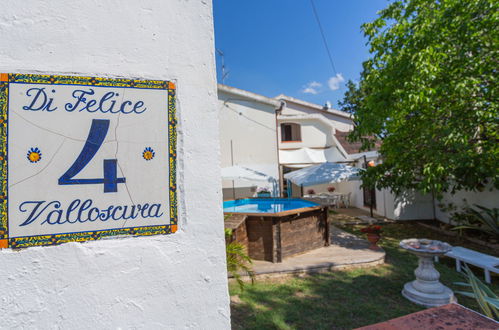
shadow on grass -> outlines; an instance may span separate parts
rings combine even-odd
[[[346,232],[332,225],[330,227],[330,242],[335,245],[343,247],[354,250],[361,250],[366,249],[370,245],[367,241],[356,236]]]
[[[250,285],[242,292],[235,286],[231,286],[231,293],[233,297],[232,310],[232,324],[234,329],[349,329],[383,321],[424,309],[408,301],[400,293],[405,283],[414,279],[413,271],[417,266],[417,257],[397,247],[400,239],[420,236],[411,228],[403,228],[396,224],[385,225],[385,238],[381,244],[387,253],[386,264],[371,268],[323,273],[301,277],[290,277],[273,280],[259,281],[254,285]],[[462,281],[461,276],[453,270],[453,265],[437,264],[436,266],[441,275],[441,282],[454,289],[452,282]],[[459,296],[459,303],[474,309],[478,308],[473,300]],[[344,229],[357,234],[360,227],[349,227]]]

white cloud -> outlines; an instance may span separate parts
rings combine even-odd
[[[332,77],[328,80],[328,85],[330,89],[334,91],[339,89],[342,82],[344,82],[344,79],[341,73],[339,73]]]
[[[303,86],[302,93],[315,95],[319,93],[322,86],[322,84],[318,82],[314,81],[311,82],[307,84],[308,85]]]

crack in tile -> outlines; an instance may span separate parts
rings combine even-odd
[[[122,115],[121,111],[118,115],[117,122],[114,131],[114,141],[116,142],[116,146],[115,159],[119,158],[117,157],[119,149],[118,132],[118,128],[120,123],[121,113]],[[135,203],[130,192],[127,182],[125,180],[124,185],[129,198],[132,204],[135,205]],[[117,161],[117,164],[120,170],[123,177],[126,177],[124,172],[121,166],[119,161]],[[123,228],[126,226],[128,219],[126,219],[123,224],[121,228]],[[122,99],[121,101],[122,103],[125,95],[125,92],[122,93]]]
[[[74,141],[81,142],[85,142],[85,140],[83,139],[78,139],[71,137],[65,135],[51,130],[43,127],[27,119],[19,113],[17,111],[13,111],[14,115],[15,114],[28,123],[40,129],[45,131]]]
[[[10,185],[9,184],[9,189],[17,185],[34,177],[42,173],[52,162],[55,157],[59,152],[62,147],[67,140],[68,139],[64,139],[59,146],[56,151],[45,166],[39,171],[38,172],[19,181]]]

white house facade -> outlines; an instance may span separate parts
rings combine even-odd
[[[257,188],[267,188],[275,196],[279,196],[279,168],[276,120],[276,110],[280,108],[280,101],[239,89],[220,84],[218,84],[218,100],[220,127],[221,161],[222,172],[227,168],[247,169],[266,175],[268,178],[260,179],[252,176],[240,178],[222,178],[223,196],[224,200],[256,196]]]

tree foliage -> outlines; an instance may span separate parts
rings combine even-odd
[[[356,84],[352,80],[348,80],[346,84],[347,89],[344,95],[343,100],[338,101],[339,108],[343,111],[355,115],[360,104],[361,99],[360,90]]]
[[[381,187],[389,187],[397,193],[410,187],[425,192],[454,191],[458,189],[482,189],[489,179],[498,189],[499,137],[499,124],[497,79],[499,52],[499,1],[491,0],[401,0],[392,2],[386,9],[379,12],[379,18],[362,26],[369,43],[371,56],[364,64],[359,87],[353,86],[344,102],[355,111],[356,128],[349,138],[362,141],[365,149],[372,147],[375,138],[383,140],[380,152],[383,163],[366,171],[364,177],[366,184]]]

